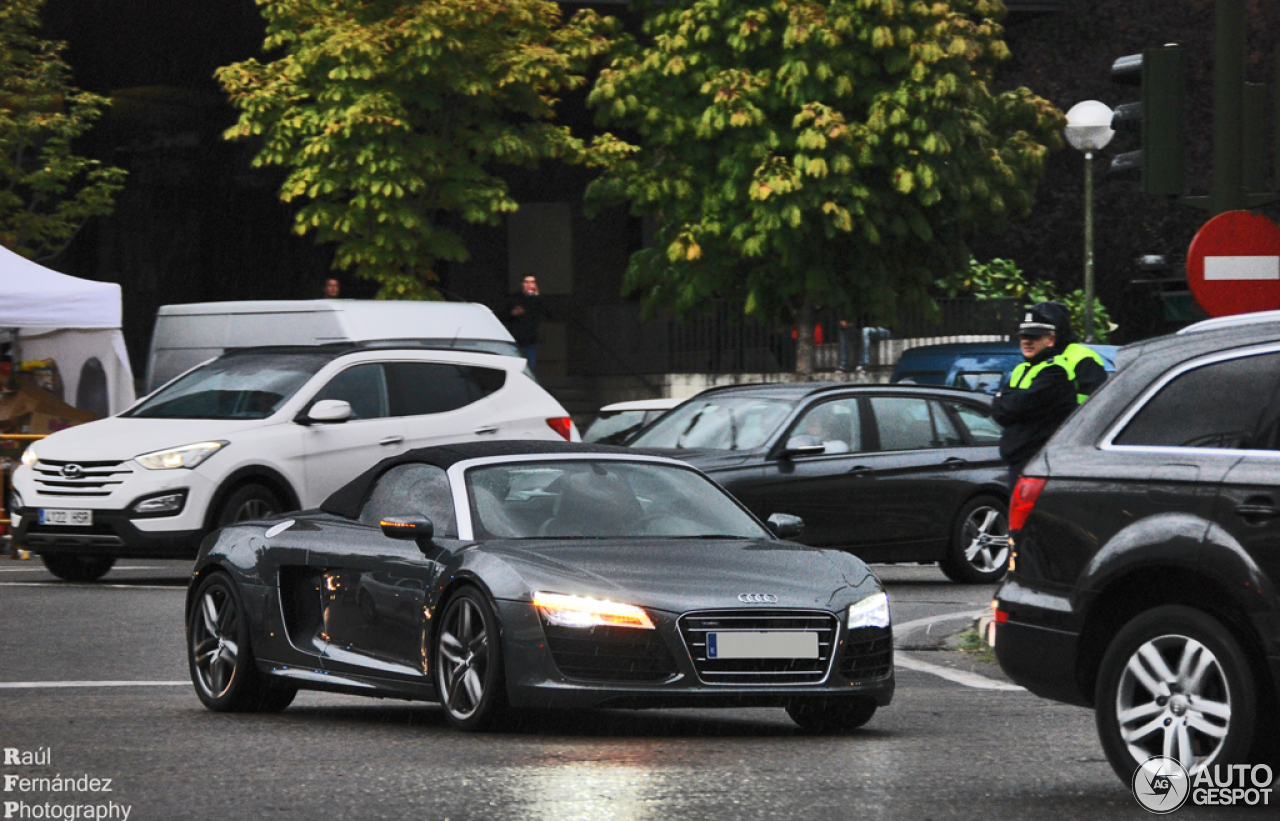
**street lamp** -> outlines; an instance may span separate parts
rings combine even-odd
[[[1094,342],[1094,292],[1093,193],[1093,153],[1106,147],[1115,134],[1111,127],[1113,110],[1099,101],[1085,101],[1075,105],[1067,113],[1068,124],[1064,130],[1067,141],[1076,149],[1085,152],[1085,178],[1084,197],[1085,201],[1084,254],[1085,342]]]

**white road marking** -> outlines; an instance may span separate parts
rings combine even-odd
[[[895,666],[918,672],[928,673],[965,686],[977,689],[1003,691],[1026,691],[1021,686],[988,678],[971,672],[949,668],[907,657],[900,651],[895,653],[894,660]]]
[[[1204,280],[1209,281],[1255,281],[1280,280],[1280,256],[1205,256]]]
[[[932,624],[964,618],[978,618],[990,612],[990,608],[984,608],[979,610],[947,613],[905,622],[894,622],[892,626],[896,633]]]
[[[120,680],[116,681],[41,681],[19,682],[0,682],[0,689],[42,689],[67,688],[133,687],[180,686],[191,686],[191,681],[133,681]]]

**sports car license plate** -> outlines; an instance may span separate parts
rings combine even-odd
[[[93,526],[93,511],[80,509],[39,509],[39,523],[43,525]]]
[[[818,634],[814,632],[712,632],[707,634],[707,659],[815,659],[819,657]]]

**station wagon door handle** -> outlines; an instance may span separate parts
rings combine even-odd
[[[496,433],[498,430],[498,425],[490,425],[476,428],[474,431],[474,435],[480,435]]]
[[[1262,504],[1246,504],[1237,505],[1235,509],[1240,516],[1247,521],[1258,521],[1280,517],[1280,509],[1274,506]]]
[[[872,473],[872,469],[870,467],[863,465],[855,465],[848,470],[847,473],[858,477],[870,477]]]
[[[384,446],[390,446],[402,443],[404,440],[404,436],[389,436],[379,440],[379,445]]]
[[[949,457],[943,461],[943,465],[950,469],[957,469],[969,463],[968,460],[957,457]]]

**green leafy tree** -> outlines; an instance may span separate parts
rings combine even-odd
[[[630,42],[601,74],[589,98],[604,125],[631,130],[632,144],[606,135],[594,144],[605,172],[588,193],[602,201],[629,201],[635,213],[657,218],[656,246],[632,257],[626,286],[643,294],[649,306],[691,311],[713,296],[743,298],[749,315],[794,317],[801,328],[797,370],[810,368],[809,330],[813,304],[872,314],[888,325],[899,307],[933,306],[927,292],[939,273],[963,268],[969,256],[965,237],[1030,211],[1047,152],[1060,144],[1061,112],[1024,88],[997,94],[989,88],[996,65],[1009,56],[998,23],[1004,8],[994,0],[672,0],[649,8],[643,43]]]
[[[242,115],[226,137],[262,139],[255,166],[282,166],[289,171],[280,191],[281,200],[301,203],[294,230],[336,244],[335,266],[381,283],[380,297],[431,298],[439,261],[468,259],[467,249],[448,221],[455,217],[472,224],[495,224],[518,206],[494,168],[501,164],[532,166],[547,158],[581,161],[584,147],[566,128],[552,122],[558,94],[583,86],[586,63],[611,45],[611,22],[584,10],[564,24],[557,4],[544,0],[256,0],[268,25],[264,49],[281,55],[266,64],[253,59],[222,68],[216,76]]]
[[[1060,301],[1068,308],[1073,329],[1081,336],[1085,323],[1085,298],[1082,288],[1062,295],[1051,281],[1029,282],[1015,261],[997,258],[985,263],[971,257],[965,270],[954,272],[936,281],[937,288],[947,297],[972,296],[978,299],[1013,298],[1023,300],[1027,305],[1048,301]],[[1094,297],[1094,336],[1097,343],[1107,343],[1110,332],[1117,328],[1101,300]]]
[[[108,99],[72,88],[69,68],[62,58],[65,44],[38,38],[40,0],[6,0],[0,7],[0,244],[31,259],[44,260],[59,256],[89,218],[109,214],[127,172],[75,154],[72,143],[88,132],[108,104]]]

